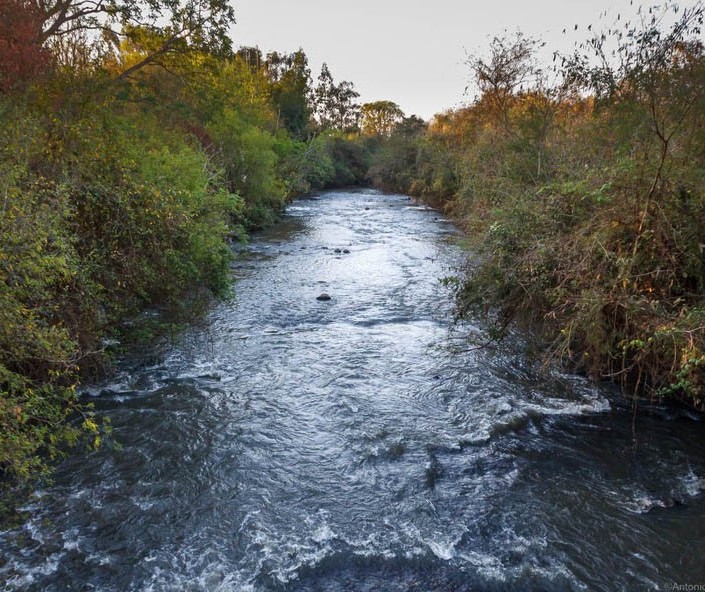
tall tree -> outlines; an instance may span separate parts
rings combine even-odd
[[[273,52],[267,55],[266,67],[272,82],[272,98],[277,108],[279,121],[295,138],[304,139],[309,122],[311,113],[308,98],[310,94],[311,73],[308,64],[308,59],[303,50],[300,49],[289,55]]]
[[[470,57],[467,62],[472,72],[481,95],[481,101],[486,105],[495,121],[507,132],[511,132],[510,113],[514,98],[518,95],[536,88],[542,79],[542,73],[535,62],[535,52],[544,43],[528,37],[519,31],[514,38],[506,37],[496,37],[491,41],[489,57]]]
[[[349,131],[358,127],[360,116],[360,106],[356,101],[360,94],[355,91],[353,82],[345,81],[336,84],[327,64],[323,63],[318,82],[312,94],[312,100],[314,108],[314,116],[320,128],[324,129],[333,129],[341,131]]]
[[[250,47],[244,46],[237,49],[236,55],[249,66],[252,71],[259,71],[264,65],[264,61],[261,50],[257,47]]]
[[[403,119],[404,114],[400,107],[394,102],[385,100],[363,104],[361,109],[362,119],[362,132],[369,135],[389,136],[392,132],[397,124]]]

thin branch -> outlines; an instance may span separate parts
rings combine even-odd
[[[145,56],[142,60],[131,66],[117,76],[116,80],[124,80],[137,71],[157,60],[157,58],[169,52],[172,48],[175,42],[183,38],[180,35],[186,31],[182,30],[168,38],[164,43],[161,48]]]

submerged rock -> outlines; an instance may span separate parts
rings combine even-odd
[[[324,292],[325,293],[321,293],[316,299],[319,301],[328,301],[332,299],[330,295]]]
[[[648,499],[640,500],[640,513],[649,513],[655,510],[675,508],[679,507],[686,506],[685,502],[675,497],[669,497],[665,499],[648,500]]]
[[[436,483],[441,477],[443,473],[442,467],[435,454],[429,452],[429,461],[426,463],[425,468],[426,486],[430,489],[435,488]]]

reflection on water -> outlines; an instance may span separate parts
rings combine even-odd
[[[705,445],[697,417],[667,417],[661,409],[638,414],[634,442],[631,411],[613,395],[573,376],[537,376],[522,357],[519,341],[500,348],[458,352],[458,339],[477,331],[473,326],[449,327],[451,303],[440,279],[453,273],[463,258],[454,229],[435,212],[416,206],[405,197],[366,192],[334,192],[292,204],[284,224],[254,239],[234,264],[237,298],[214,309],[206,325],[189,332],[156,365],[126,368],[116,379],[92,392],[98,413],[110,416],[120,447],[74,457],[60,466],[55,482],[27,507],[24,525],[1,533],[0,580],[8,590],[194,591],[337,590],[658,590],[668,583],[705,582],[699,543],[705,534]],[[316,299],[323,291],[332,297],[327,303]]]

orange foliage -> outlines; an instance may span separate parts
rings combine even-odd
[[[0,0],[0,92],[5,92],[23,85],[35,79],[47,70],[50,64],[50,52],[42,46],[42,25],[44,17],[38,6],[26,0]]]

